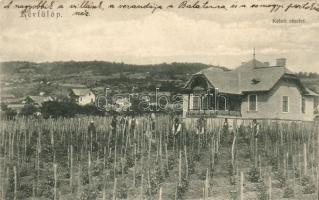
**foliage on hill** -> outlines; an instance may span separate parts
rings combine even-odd
[[[61,74],[70,74],[77,73],[80,71],[91,71],[95,74],[100,75],[108,75],[114,73],[132,72],[131,71],[144,73],[169,75],[176,74],[195,73],[205,68],[211,67],[213,66],[199,63],[177,63],[165,64],[167,63],[152,65],[139,65],[119,63],[112,62],[98,61],[69,61],[65,62],[47,62],[43,63],[23,62],[4,62],[0,64],[2,73],[6,73],[11,74],[25,72],[43,74],[52,74],[56,75]]]

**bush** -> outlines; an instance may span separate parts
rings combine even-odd
[[[201,158],[201,154],[197,154],[197,152],[194,156],[193,160],[197,162],[199,162]]]
[[[230,199],[233,200],[237,200],[238,198],[238,191],[236,190],[230,190],[229,193]]]
[[[96,162],[98,163],[93,163],[92,174],[92,176],[98,176],[102,175],[103,171],[104,164],[101,162]]]
[[[277,179],[279,182],[279,188],[282,188],[286,186],[286,180],[287,182],[285,175],[282,173],[277,173],[276,175]]]
[[[170,156],[168,162],[168,169],[171,170],[173,169],[176,164],[176,160],[175,156]]]
[[[84,185],[89,184],[89,179],[88,168],[85,166],[82,167],[81,180],[81,185]]]
[[[248,179],[250,182],[257,183],[259,181],[260,177],[259,174],[260,176],[258,169],[255,167],[253,167],[249,170],[248,175]]]
[[[271,156],[269,159],[269,163],[272,167],[274,171],[275,169],[275,171],[278,170],[278,161],[277,160],[278,158]]]
[[[21,110],[20,114],[24,116],[28,116],[33,115],[37,112],[38,112],[38,108],[31,104],[26,104]]]
[[[128,190],[127,186],[125,182],[123,182],[120,187],[119,189],[118,196],[120,199],[127,199],[128,196],[127,191]]]
[[[176,199],[183,199],[183,196],[186,191],[187,191],[189,184],[188,180],[183,176],[181,182],[181,184],[178,184],[177,187],[177,195]]]
[[[18,113],[14,110],[10,108],[8,108],[8,106],[3,103],[1,103],[1,117],[3,117],[5,119],[10,120],[14,119],[14,118],[17,114]]]
[[[192,161],[190,161],[188,167],[188,171],[190,175],[195,173],[195,163]]]
[[[158,176],[155,174],[150,174],[150,185],[148,185],[148,188],[146,192],[146,195],[150,197],[150,198],[157,194],[159,187],[161,181],[160,181]]]
[[[302,177],[301,181],[301,185],[304,186],[308,185],[310,182],[310,178],[307,176],[303,177]]]
[[[199,175],[199,179],[202,180],[206,180],[206,176],[207,170],[205,169],[203,169]]]
[[[54,118],[63,117],[74,117],[75,115],[75,114],[79,113],[80,106],[77,105],[77,104],[69,102],[61,102],[53,101],[43,102],[41,109],[41,112],[44,118],[48,118],[50,117]]]
[[[305,186],[302,190],[303,194],[313,194],[314,193],[316,189],[315,190],[315,185],[311,183],[311,184]]]
[[[267,189],[266,185],[265,185],[264,181],[261,181],[257,186],[258,192],[257,196],[259,200],[268,200]]]
[[[294,196],[294,191],[291,187],[287,186],[286,188],[285,186],[283,193],[284,191],[283,198],[293,198]]]
[[[63,117],[73,117],[77,114],[92,115],[104,115],[104,112],[101,111],[97,109],[95,105],[90,105],[80,106],[77,104],[73,102],[63,102],[53,101],[43,102],[41,109],[41,112],[44,118],[48,118],[50,117],[54,118]]]
[[[229,175],[231,176],[235,174],[234,166],[232,164],[230,160],[226,165],[227,170]]]
[[[97,199],[98,195],[97,191],[96,191],[92,188],[91,188],[88,186],[83,188],[85,189],[81,191],[80,196],[80,200],[86,200]]]
[[[131,156],[127,156],[126,159],[127,167],[130,168],[134,167],[134,161],[132,157]]]
[[[310,178],[311,177],[305,176],[307,177],[303,177],[301,181],[301,185],[304,186],[302,190],[303,194],[310,194],[314,193],[316,189],[314,184],[312,182]]]

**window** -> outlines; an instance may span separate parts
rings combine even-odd
[[[219,110],[225,110],[226,112],[227,108],[227,100],[225,96],[219,96],[218,99],[218,104]]]
[[[283,96],[282,99],[282,112],[286,113],[289,112],[289,97],[287,96]]]
[[[248,95],[248,107],[249,105],[248,110],[251,111],[257,111],[257,95],[253,94],[252,95]]]
[[[306,98],[302,97],[301,105],[301,109],[302,113],[305,113],[306,111],[306,104],[305,99]]]
[[[200,110],[200,97],[198,96],[194,96],[193,99],[193,110]]]

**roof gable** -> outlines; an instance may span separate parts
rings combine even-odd
[[[205,77],[206,77],[213,87],[218,89],[219,92],[223,93],[240,94],[240,91],[238,85],[238,78],[237,74],[232,71],[225,71],[221,72],[213,71],[207,71],[203,73]]]
[[[218,88],[218,91],[222,93],[237,94],[241,94],[245,92],[266,91],[271,90],[278,81],[285,75],[297,80],[299,80],[293,73],[284,67],[280,66],[271,67],[266,64],[255,59],[248,61],[237,68],[231,71],[208,70],[204,70],[199,73],[205,76],[209,82],[214,88]]]
[[[27,102],[29,100],[35,103],[40,105],[44,102],[51,101],[53,100],[53,98],[49,96],[27,96],[26,98]]]
[[[93,93],[90,89],[86,88],[81,89],[83,88],[79,89],[74,89],[70,90],[72,91],[74,95],[78,96],[82,96],[86,95],[90,93]]]

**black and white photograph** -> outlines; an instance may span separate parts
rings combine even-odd
[[[319,0],[0,0],[0,200],[248,200],[319,200]]]

